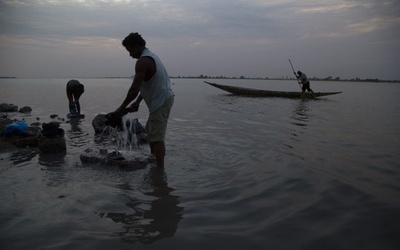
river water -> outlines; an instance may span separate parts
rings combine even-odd
[[[314,91],[344,91],[340,94],[314,100],[236,97],[205,84],[199,79],[172,79],[176,98],[167,129],[165,171],[158,170],[151,164],[143,169],[137,170],[108,166],[82,164],[79,157],[84,150],[97,144],[91,123],[96,114],[112,112],[120,105],[131,83],[131,79],[79,79],[86,87],[80,103],[86,118],[78,121],[70,121],[65,117],[68,110],[65,86],[69,79],[0,79],[0,103],[12,103],[19,106],[30,106],[33,110],[30,115],[11,114],[16,118],[30,122],[50,122],[50,114],[58,114],[67,142],[67,153],[44,155],[34,148],[4,150],[0,152],[0,249],[306,249],[400,249],[400,115],[400,84],[357,82],[310,82]],[[209,79],[218,83],[264,89],[294,91],[300,89],[295,81]],[[144,102],[138,112],[128,115],[145,125],[148,113]],[[138,149],[137,153],[149,153],[145,145]]]

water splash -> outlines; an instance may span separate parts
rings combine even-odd
[[[118,151],[122,150],[125,151],[134,151],[140,148],[140,144],[146,140],[146,133],[144,128],[139,122],[137,118],[130,117],[125,115],[122,119],[122,126],[118,127],[105,126],[102,132],[99,136],[104,139],[107,139],[104,142],[109,145],[113,145],[114,149]]]
[[[117,149],[122,150],[132,150],[137,149],[139,148],[137,132],[138,132],[136,129],[138,121],[139,120],[125,116],[124,116],[122,120],[122,130],[117,133],[116,137],[116,141]]]

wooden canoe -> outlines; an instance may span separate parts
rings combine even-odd
[[[205,81],[204,82],[210,85],[228,92],[235,95],[247,96],[264,97],[273,97],[296,98],[314,98],[318,97],[339,94],[343,92],[321,92],[309,93],[293,92],[281,91],[261,90],[257,89],[240,87],[224,85],[219,84]]]

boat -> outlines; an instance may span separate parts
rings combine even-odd
[[[280,91],[262,90],[250,88],[239,87],[235,86],[223,85],[206,81],[204,82],[214,87],[221,89],[230,93],[234,95],[246,96],[263,97],[272,97],[295,98],[315,98],[323,96],[333,95],[343,93],[341,92],[316,92],[312,93],[308,92],[305,93],[293,91],[292,92],[284,91]]]

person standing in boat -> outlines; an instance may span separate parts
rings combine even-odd
[[[69,103],[69,109],[71,114],[81,114],[81,108],[79,100],[81,95],[84,93],[84,85],[79,82],[80,81],[74,80],[69,80],[66,86],[66,90],[67,96]]]
[[[314,93],[312,89],[310,87],[310,82],[308,78],[305,73],[304,73],[300,71],[299,71],[294,75],[298,78],[296,79],[299,79],[301,84],[302,84],[302,93],[305,93],[306,89],[309,93],[310,92]]]
[[[168,74],[159,57],[146,48],[146,42],[139,33],[130,33],[121,43],[126,49],[131,57],[137,60],[135,67],[135,75],[131,86],[126,97],[118,109],[116,109],[115,114],[120,117],[124,116],[127,106],[133,101],[128,109],[131,111],[137,111],[143,98],[149,110],[149,116],[146,124],[147,140],[150,146],[151,152],[155,156],[157,167],[164,168],[165,146],[165,139],[168,119],[174,102],[174,94],[171,88],[171,84]]]

